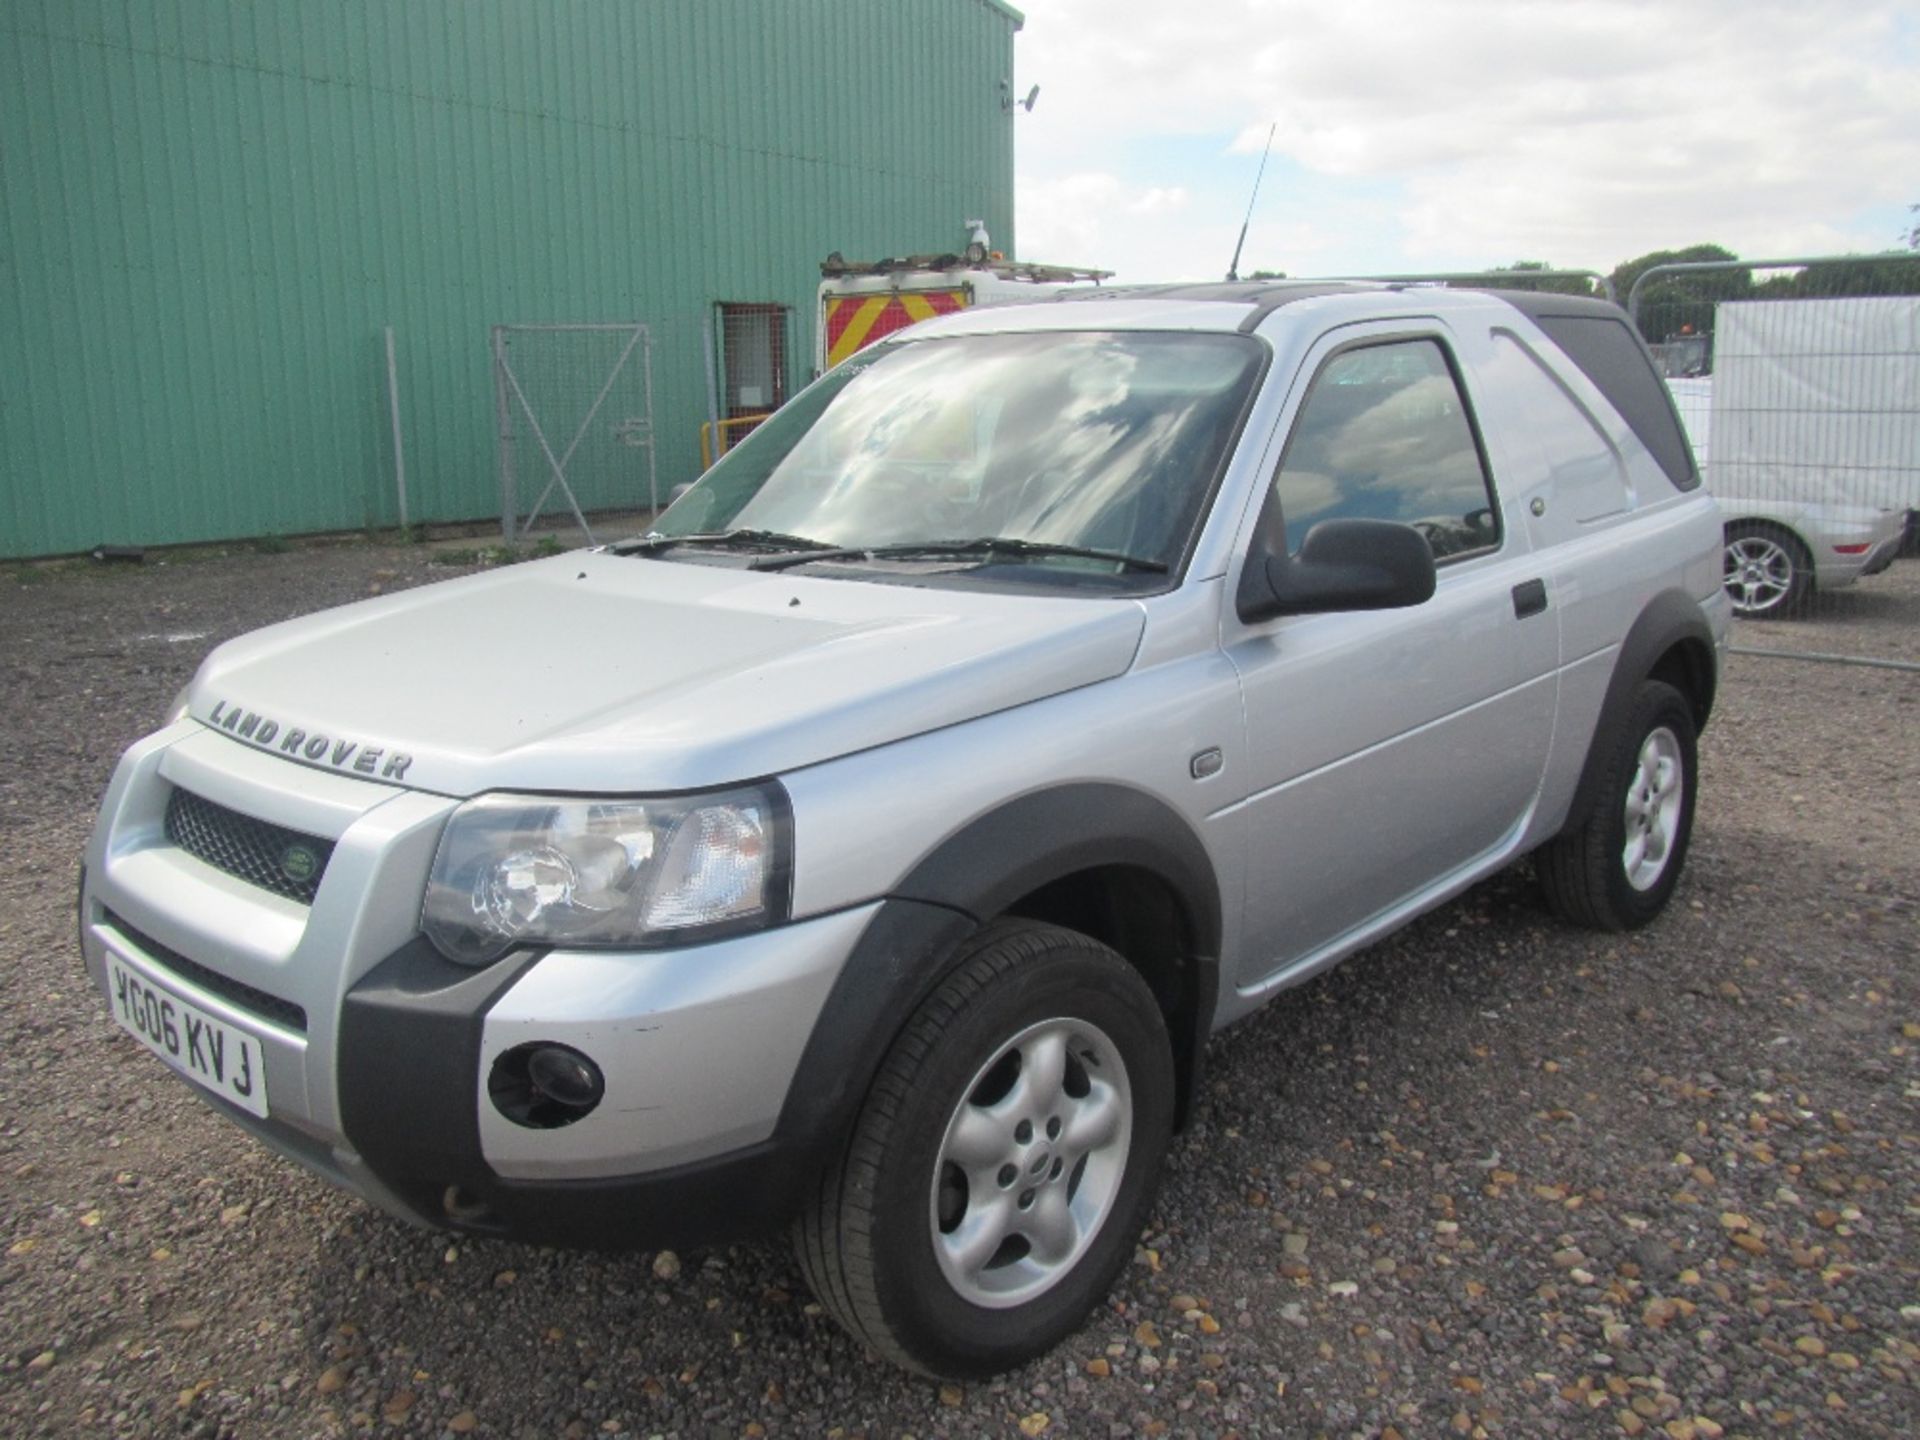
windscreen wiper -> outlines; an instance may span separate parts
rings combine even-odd
[[[761,548],[782,551],[822,552],[837,550],[830,542],[776,531],[748,528],[737,528],[721,532],[706,532],[677,535],[654,533],[617,543],[608,548],[615,554],[651,554],[663,549],[686,546]]]
[[[1165,562],[1111,550],[1006,537],[982,537],[964,540],[907,542],[861,547],[813,549],[765,557],[751,562],[748,568],[759,570],[779,570],[822,561],[849,559],[901,558],[979,555],[987,559],[1003,556],[1042,558],[1079,558],[1111,563],[1130,569],[1165,574],[1170,568]]]

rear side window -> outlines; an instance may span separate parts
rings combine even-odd
[[[1605,315],[1534,313],[1530,316],[1606,397],[1654,457],[1670,481],[1681,490],[1693,489],[1700,483],[1688,442],[1675,414],[1672,399],[1641,346],[1624,321]]]
[[[1505,331],[1493,332],[1497,366],[1492,373],[1509,402],[1504,412],[1511,422],[1516,441],[1528,441],[1546,467],[1554,495],[1575,522],[1589,522],[1628,510],[1634,501],[1626,470],[1612,443],[1585,408],[1564,391],[1563,383],[1529,345]]]
[[[1392,342],[1346,350],[1329,359],[1315,377],[1300,410],[1274,482],[1290,552],[1296,554],[1307,531],[1320,520],[1360,518],[1396,521],[1413,525],[1427,536],[1437,560],[1493,548],[1500,542],[1497,513],[1483,461],[1460,389],[1438,342],[1424,339]]]

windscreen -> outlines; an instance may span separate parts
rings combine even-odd
[[[1235,334],[1074,332],[977,335],[879,345],[840,366],[761,425],[659,519],[654,532],[667,537],[752,528],[849,548],[995,538],[1097,549],[1177,566],[1237,429],[1264,354],[1258,342]]]

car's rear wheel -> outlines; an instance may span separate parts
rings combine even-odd
[[[1724,584],[1737,615],[1748,618],[1776,618],[1795,613],[1802,605],[1813,583],[1811,558],[1802,541],[1781,527],[1751,522],[1739,522],[1725,527]]]
[[[1596,798],[1587,817],[1536,852],[1535,863],[1546,898],[1561,918],[1589,928],[1616,931],[1644,926],[1664,909],[1678,881],[1690,838],[1697,774],[1696,732],[1692,709],[1679,691],[1661,681],[1642,681],[1622,721],[1611,734],[1598,736],[1595,743],[1606,747]]]
[[[1111,950],[1075,932],[1026,921],[993,925],[972,941],[954,972],[914,1015],[884,1061],[846,1152],[828,1173],[796,1229],[796,1250],[809,1282],[827,1309],[858,1338],[897,1363],[929,1373],[960,1377],[990,1374],[1042,1354],[1079,1326],[1132,1254],[1172,1128],[1173,1076],[1169,1041],[1158,1005],[1138,973]]]

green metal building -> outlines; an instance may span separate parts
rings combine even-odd
[[[660,493],[698,473],[699,429],[709,410],[707,351],[716,326],[721,410],[774,401],[807,374],[819,260],[960,249],[975,218],[1012,254],[1012,46],[1020,15],[992,0],[48,0],[0,0],[0,557],[395,525],[399,519],[385,329],[390,326],[409,512],[413,522],[495,518],[503,512],[499,432],[509,419],[518,510],[529,508],[631,331],[582,332],[577,356],[514,334],[527,409],[495,369],[493,326],[514,323],[644,323],[646,343],[582,437],[619,459],[567,472],[587,510],[646,503],[649,439]]]

